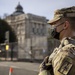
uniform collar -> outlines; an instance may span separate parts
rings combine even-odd
[[[71,43],[75,45],[75,36],[71,37],[66,37],[61,40],[61,43],[59,47],[60,48]]]

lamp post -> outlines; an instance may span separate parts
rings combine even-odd
[[[5,39],[6,46],[5,44],[6,55],[6,59],[4,60],[8,60],[8,56],[9,44],[9,31],[6,31],[5,35],[6,41]]]

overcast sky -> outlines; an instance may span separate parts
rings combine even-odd
[[[10,14],[14,12],[15,10],[15,8],[18,4],[19,1],[21,5],[22,5],[23,9],[26,14],[29,13],[31,13],[37,15],[44,16],[48,19],[49,19],[53,18],[54,10],[66,7],[75,6],[75,0],[0,0],[0,16],[3,16],[4,13]]]

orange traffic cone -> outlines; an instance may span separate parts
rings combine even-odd
[[[9,70],[9,75],[12,75],[13,69],[11,66]]]

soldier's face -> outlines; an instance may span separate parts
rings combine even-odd
[[[56,28],[56,31],[59,32],[62,30],[63,30],[63,26],[64,22],[56,22],[56,24],[54,24],[54,28]]]
[[[52,24],[52,28],[53,30],[51,34],[54,38],[59,39],[60,39],[61,32],[64,30],[63,26],[64,22],[56,22],[53,26]]]

